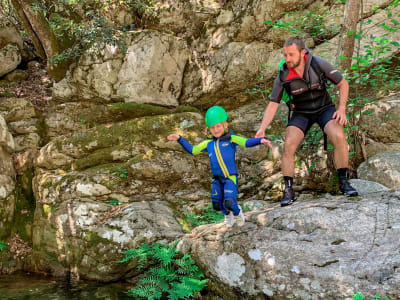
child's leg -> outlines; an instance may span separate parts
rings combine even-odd
[[[238,215],[240,211],[239,207],[236,201],[237,197],[237,184],[236,184],[230,179],[225,179],[224,182],[224,202],[223,202],[225,209],[229,210],[233,212],[234,216]]]
[[[212,182],[211,197],[213,209],[217,211],[221,211],[223,214],[228,215],[229,213],[230,212],[226,210],[223,204],[223,198],[224,194],[223,193],[222,184],[217,180],[213,180]]]

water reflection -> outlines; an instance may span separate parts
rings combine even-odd
[[[0,299],[3,300],[77,300],[83,299],[88,300],[104,299],[105,300],[132,300],[133,298],[129,297],[123,292],[130,288],[126,285],[118,283],[108,284],[102,284],[94,282],[85,282],[81,281],[76,284],[72,284],[62,281],[57,281],[51,278],[45,277],[40,277],[36,275],[20,274],[15,274],[11,275],[0,275]]]

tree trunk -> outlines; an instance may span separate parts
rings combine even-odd
[[[19,16],[25,28],[33,41],[39,56],[47,59],[47,64],[49,75],[57,81],[61,80],[65,76],[69,63],[68,61],[57,65],[52,65],[49,60],[51,58],[55,55],[60,52],[60,45],[55,35],[48,22],[41,12],[32,10],[33,4],[35,0],[12,0],[12,4]]]
[[[33,43],[39,57],[45,60],[46,58],[46,54],[38,37],[35,33],[30,23],[21,6],[16,0],[11,0],[11,2],[21,22],[31,39]]]
[[[339,69],[344,70],[350,70],[354,50],[355,38],[356,31],[359,18],[360,14],[361,0],[347,0],[345,8],[343,24],[341,39],[339,40],[338,55],[339,62],[338,60]],[[344,58],[343,61],[340,57]]]

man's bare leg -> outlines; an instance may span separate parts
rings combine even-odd
[[[295,201],[295,195],[292,187],[293,181],[294,172],[295,164],[295,153],[298,147],[304,138],[304,134],[302,130],[294,126],[288,126],[286,130],[286,134],[283,153],[281,164],[282,173],[284,177],[285,187],[284,193],[281,202],[281,206],[285,206],[289,205],[293,201]]]
[[[337,170],[339,179],[339,187],[341,192],[347,196],[357,196],[358,194],[356,190],[349,184],[347,180],[347,176],[349,156],[349,148],[346,140],[346,136],[343,129],[343,126],[339,124],[334,120],[331,120],[325,125],[324,130],[334,147],[334,160],[335,166]]]

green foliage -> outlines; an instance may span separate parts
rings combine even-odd
[[[120,201],[117,199],[113,199],[109,201],[109,204],[115,206],[120,205],[126,203],[121,201]]]
[[[220,212],[215,211],[212,207],[212,204],[209,204],[209,205],[199,212],[185,212],[184,215],[184,220],[188,228],[188,231],[190,231],[195,227],[202,225],[214,223],[222,221],[224,219],[224,215]]]
[[[323,41],[328,38],[340,32],[340,24],[334,24],[330,25],[325,21],[330,17],[331,13],[329,9],[314,8],[313,10],[304,12],[302,15],[298,16],[296,12],[284,12],[283,14],[289,16],[287,21],[278,20],[276,21],[269,20],[265,21],[265,24],[270,25],[274,28],[278,28],[283,29],[288,32],[295,36],[304,37],[312,36],[315,40]]]
[[[51,58],[50,62],[55,65],[60,64],[66,60],[77,59],[84,53],[95,56],[100,55],[106,45],[116,46],[121,53],[125,53],[127,49],[126,40],[127,31],[140,29],[148,20],[156,20],[153,0],[123,0],[85,1],[81,0],[53,1],[39,0],[34,2],[32,8],[34,12],[40,13],[46,18],[57,38],[64,47],[62,51]],[[126,12],[131,21],[127,24],[121,24],[116,16],[122,11]]]
[[[357,293],[353,295],[353,300],[363,300],[365,298],[361,293]],[[370,299],[371,300],[380,300],[381,298],[380,296],[376,296]],[[384,300],[390,300],[389,298],[385,297]]]
[[[5,248],[9,245],[8,244],[2,241],[0,241],[0,252],[2,252],[4,248]]]
[[[136,286],[130,289],[127,293],[133,297],[141,297],[149,299],[159,299],[164,296],[170,299],[191,299],[195,294],[199,292],[205,287],[208,280],[204,278],[203,274],[194,263],[189,254],[182,255],[176,248],[177,242],[169,246],[158,243],[152,245],[144,244],[139,248],[128,250],[124,252],[125,256],[121,261],[122,263],[134,259],[138,259],[138,269],[140,270],[147,266],[151,266],[139,281]]]
[[[122,178],[126,178],[128,173],[129,172],[125,169],[119,167],[117,170],[118,171],[113,172],[112,175],[117,175]]]

